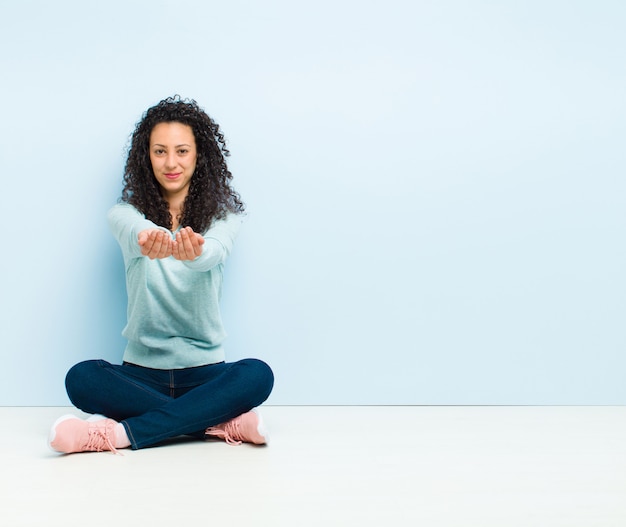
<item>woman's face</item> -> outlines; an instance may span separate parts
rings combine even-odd
[[[156,125],[152,130],[150,137],[150,159],[154,175],[162,189],[164,197],[170,202],[172,198],[184,199],[187,195],[191,179],[195,170],[197,158],[197,154],[195,138],[191,126],[177,122],[163,122]]]

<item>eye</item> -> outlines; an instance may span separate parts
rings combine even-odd
[[[188,149],[181,149],[178,151],[180,155],[185,155],[189,152]]]
[[[158,148],[159,149],[155,149],[154,152],[155,155],[163,155],[165,153],[164,149]]]

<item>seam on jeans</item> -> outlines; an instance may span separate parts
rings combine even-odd
[[[170,369],[169,373],[170,381],[169,391],[170,389],[170,397],[174,399],[175,393],[175,384],[174,371]]]
[[[125,429],[128,437],[131,443],[132,448],[134,449],[138,449],[137,443],[128,424],[124,421],[120,421],[122,425]]]
[[[106,368],[109,373],[116,376],[123,381],[153,396],[157,396],[166,402],[172,399],[154,389],[147,387],[140,383],[132,380],[125,376],[120,374],[114,369],[110,368]]]

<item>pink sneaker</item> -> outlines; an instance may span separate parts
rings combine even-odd
[[[70,453],[92,451],[106,451],[118,452],[114,445],[115,437],[115,433],[114,429],[117,424],[114,420],[105,418],[93,421],[85,421],[73,415],[65,415],[58,419],[52,426],[48,440],[49,447],[58,452],[65,453]]]
[[[239,445],[243,442],[247,442],[260,445],[269,443],[269,436],[265,428],[261,417],[256,410],[252,410],[226,422],[206,429],[205,435],[218,437],[225,440],[229,445]]]

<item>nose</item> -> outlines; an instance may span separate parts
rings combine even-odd
[[[165,162],[168,169],[176,167],[177,165],[176,152],[171,152],[173,153],[168,153]]]

